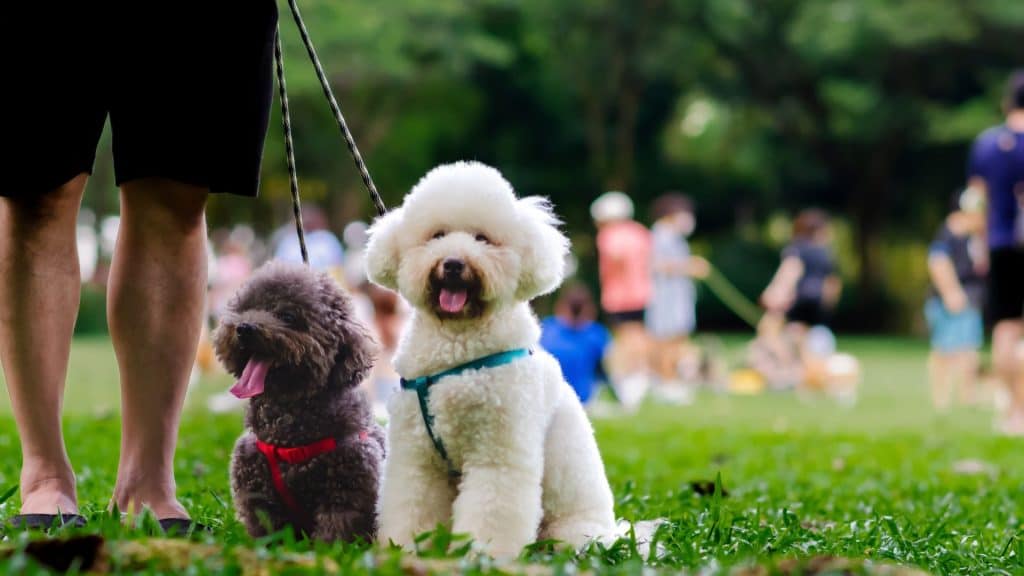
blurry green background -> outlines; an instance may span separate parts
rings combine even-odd
[[[920,305],[926,293],[925,248],[942,216],[950,194],[964,182],[967,150],[977,132],[1001,121],[1001,90],[1010,70],[1024,65],[1024,1],[1010,0],[302,0],[303,14],[341,104],[387,203],[394,205],[433,164],[473,158],[499,167],[522,194],[550,195],[566,220],[585,280],[594,280],[593,231],[587,212],[590,201],[606,189],[623,189],[633,196],[645,222],[649,200],[668,190],[681,190],[697,199],[699,226],[692,243],[751,297],[762,289],[776,264],[788,216],[809,204],[828,208],[838,217],[837,246],[847,290],[836,325],[843,330],[909,332],[920,330]],[[337,232],[351,219],[372,217],[372,211],[315,79],[285,4],[280,5],[298,160],[305,200],[324,205]],[[265,234],[288,219],[288,186],[276,103],[266,148],[260,201],[217,197],[209,209],[211,229],[249,221]],[[108,134],[104,136],[86,204],[101,216],[117,211]],[[738,326],[738,321],[709,296],[701,300],[701,327],[718,329]],[[102,330],[102,297],[86,293],[80,331]]]

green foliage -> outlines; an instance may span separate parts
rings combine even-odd
[[[884,274],[889,280],[889,293],[894,303],[892,307],[892,316],[886,319],[886,328],[914,327],[920,333],[924,332],[922,309],[928,294],[928,288],[930,281],[927,267],[919,264],[928,260],[928,246],[916,241],[899,241],[895,239],[886,243],[883,249],[882,259],[885,264]]]

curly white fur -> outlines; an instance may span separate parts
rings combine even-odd
[[[380,539],[412,548],[415,536],[446,523],[456,532],[470,534],[490,555],[512,557],[536,539],[556,539],[578,546],[593,538],[605,538],[616,533],[612,495],[589,420],[555,360],[538,347],[539,327],[527,301],[555,289],[561,281],[568,241],[557,229],[558,222],[546,200],[535,197],[517,199],[510,184],[493,167],[463,162],[434,168],[406,197],[402,206],[378,220],[371,229],[366,261],[371,281],[398,291],[415,309],[404,331],[394,360],[398,372],[407,379],[432,374],[496,352],[528,347],[534,354],[509,364],[446,378],[431,389],[429,404],[437,433],[462,477],[451,481],[426,432],[415,392],[405,390],[391,398],[388,449],[379,508]],[[441,260],[454,257],[466,261],[482,279],[481,299],[486,303],[484,315],[470,320],[440,320],[428,302],[428,278]],[[482,232],[491,243],[474,240]]]

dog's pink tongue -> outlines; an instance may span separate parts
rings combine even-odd
[[[439,296],[439,303],[442,310],[449,313],[458,313],[462,311],[467,301],[468,295],[466,290],[459,290],[453,291],[443,287]]]
[[[230,393],[241,399],[251,398],[259,395],[263,393],[265,388],[265,382],[270,366],[268,362],[254,359],[250,359],[245,367],[241,376],[237,383],[230,389]]]

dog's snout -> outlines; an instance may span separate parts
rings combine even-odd
[[[252,335],[256,332],[256,328],[253,324],[249,323],[241,323],[236,326],[236,334],[240,337],[247,337]]]
[[[442,268],[446,277],[457,277],[461,275],[465,269],[465,264],[462,260],[454,258],[448,258],[443,261]]]

